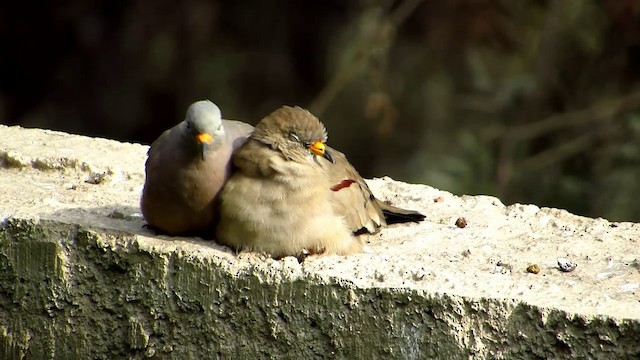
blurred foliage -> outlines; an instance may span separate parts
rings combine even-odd
[[[97,0],[56,2],[5,2],[0,5],[0,39],[4,47],[0,62],[0,119],[4,123],[41,127],[149,143],[164,129],[181,120],[187,105],[196,99],[209,98],[220,106],[225,116],[253,123],[282,104],[307,106],[327,124],[331,144],[345,152],[364,176],[384,176],[427,184],[457,193],[498,195],[505,203],[519,202],[566,208],[576,213],[618,220],[640,221],[640,206],[631,193],[640,192],[640,57],[640,2],[629,0],[582,1],[578,0],[441,0],[277,1],[150,1]]]

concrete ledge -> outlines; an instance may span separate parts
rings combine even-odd
[[[445,358],[640,358],[639,225],[576,216],[561,210],[518,204],[505,207],[496,197],[460,197],[426,186],[400,183],[387,178],[369,181],[376,195],[397,205],[419,209],[428,215],[423,224],[391,227],[370,238],[369,253],[345,257],[311,258],[301,264],[291,257],[276,261],[253,254],[233,255],[228,249],[199,239],[156,237],[141,228],[143,222],[138,209],[146,147],[43,130],[0,126],[0,349],[0,359],[127,358],[395,358],[400,359]],[[561,256],[579,264],[573,272],[560,272],[556,262]],[[453,225],[458,217],[465,217],[469,226],[461,229]],[[539,275],[526,272],[530,264],[539,265]]]

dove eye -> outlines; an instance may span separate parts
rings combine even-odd
[[[292,141],[296,142],[300,142],[299,138],[296,134],[292,133],[289,134],[289,139]]]
[[[186,126],[188,130],[189,129],[191,128],[191,123],[190,122],[186,122]]]

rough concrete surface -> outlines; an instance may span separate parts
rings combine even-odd
[[[424,211],[428,218],[421,224],[395,225],[370,238],[367,253],[344,257],[312,257],[300,264],[292,257],[277,261],[254,254],[234,255],[229,249],[201,239],[155,236],[144,228],[138,205],[142,185],[146,146],[72,135],[52,131],[0,126],[0,359],[82,359],[319,358],[408,359],[453,358],[555,359],[562,358],[640,358],[640,225],[574,216],[566,211],[519,204],[504,206],[498,198],[483,196],[458,196],[423,185],[404,184],[387,178],[370,180],[374,194],[397,205]],[[558,257],[578,265],[572,273],[558,270]],[[538,264],[539,274],[527,273],[528,265]],[[462,216],[468,224],[462,229],[454,224]]]

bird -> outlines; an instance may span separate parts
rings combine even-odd
[[[232,171],[231,157],[233,152],[245,142],[253,130],[253,126],[239,121],[223,120],[218,106],[209,100],[201,100],[193,103],[188,107],[184,121],[165,131],[151,144],[145,165],[145,180],[140,203],[141,210],[147,226],[160,234],[187,236],[200,236],[204,238],[212,238],[218,217],[218,194]]]
[[[389,222],[421,221],[426,217],[419,212],[396,208],[375,198],[365,181],[348,161],[344,154],[326,145],[327,132],[325,127],[315,115],[300,107],[283,106],[265,117],[258,123],[249,139],[234,153],[233,160],[236,170],[221,191],[220,220],[216,230],[216,241],[239,251],[253,251],[263,253],[274,258],[289,256],[299,257],[304,254],[315,255],[347,255],[361,252],[364,246],[357,235],[365,233],[375,233]]]

